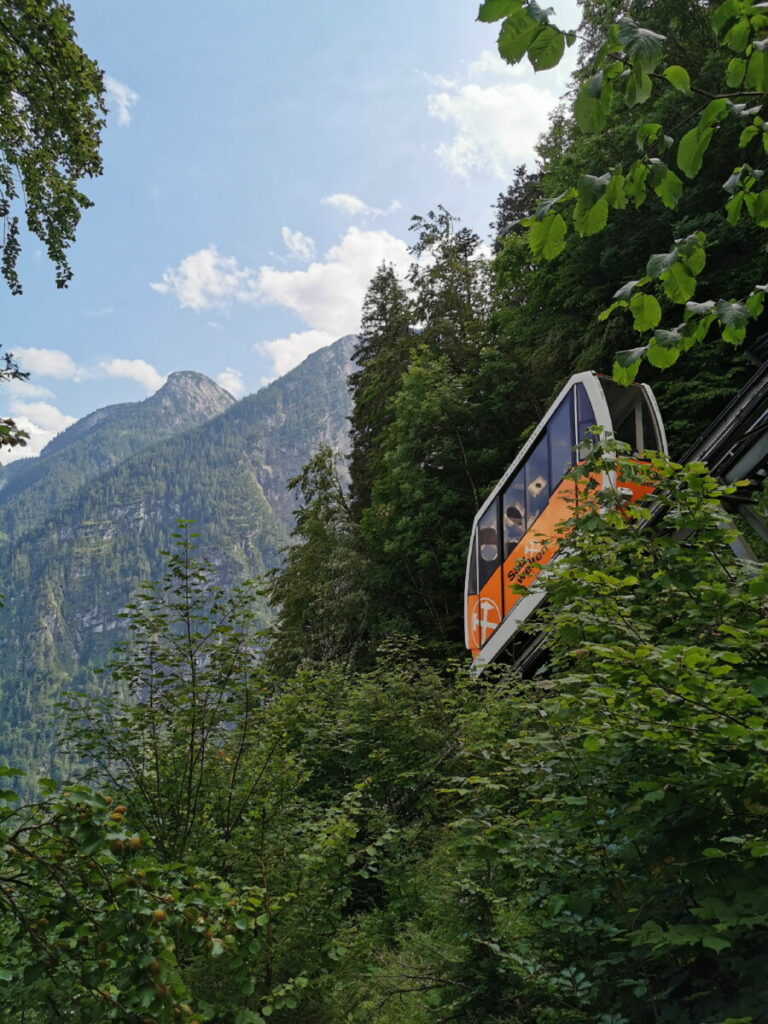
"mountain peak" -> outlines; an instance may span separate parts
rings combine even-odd
[[[235,401],[234,397],[227,391],[208,377],[200,372],[189,370],[182,370],[170,373],[162,387],[155,394],[152,399],[160,397],[198,396],[205,401],[214,400],[216,404],[224,403],[229,404]]]

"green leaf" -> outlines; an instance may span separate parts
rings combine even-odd
[[[743,342],[746,332],[746,326],[750,318],[748,308],[744,303],[719,300],[715,307],[715,312],[722,326],[722,338],[729,343],[737,345]]]
[[[721,323],[725,326],[745,326],[749,319],[749,315],[745,305],[739,302],[730,302],[723,300],[719,300],[715,306],[715,311]]]
[[[642,161],[638,160],[633,163],[626,177],[624,190],[626,197],[634,202],[635,206],[639,208],[645,200],[646,194],[646,185],[645,183],[649,173],[649,167]]]
[[[744,52],[747,46],[751,33],[751,28],[749,18],[742,17],[737,19],[724,35],[723,40],[724,44],[736,52]]]
[[[602,93],[604,78],[604,71],[600,69],[589,82],[587,86],[587,90],[589,95],[594,98],[599,98]]]
[[[604,128],[613,92],[613,86],[611,82],[605,82],[602,86],[599,96],[592,95],[590,91],[590,83],[585,84],[580,90],[574,104],[574,112],[578,124],[582,131],[589,133],[595,133],[600,131]]]
[[[718,953],[730,947],[732,945],[729,941],[711,935],[703,938],[702,941],[702,946],[713,950]]]
[[[550,214],[541,220],[534,220],[528,230],[528,241],[534,257],[550,260],[556,257],[564,249],[567,230],[565,222],[560,214]]]
[[[594,203],[605,194],[608,185],[611,179],[611,174],[608,172],[599,177],[587,174],[580,177],[577,184],[577,189],[579,200],[585,203],[585,205],[590,205]]]
[[[661,307],[654,296],[643,293],[635,293],[630,301],[629,308],[634,318],[633,323],[634,329],[641,332],[655,328],[661,320]]]
[[[740,12],[740,0],[727,0],[715,7],[710,20],[712,29],[717,37],[721,37],[723,33],[734,20]]]
[[[751,215],[756,224],[761,227],[768,227],[768,190],[763,190],[755,196],[754,201],[750,210]]]
[[[680,141],[678,149],[677,160],[678,166],[688,178],[694,178],[700,171],[704,156],[712,138],[714,130],[712,127],[704,128],[697,126],[685,134]]]
[[[574,198],[577,194],[575,189],[569,189],[559,195],[543,201],[538,204],[534,214],[535,220],[543,220],[548,213],[558,204],[564,200]],[[530,223],[530,221],[523,221],[524,225]]]
[[[575,207],[573,217],[574,226],[581,237],[587,237],[598,233],[606,226],[609,209],[607,198],[603,197],[589,207],[585,206],[580,200]]]
[[[733,195],[737,190],[742,179],[744,168],[742,167],[737,167],[722,186],[724,191],[726,191],[729,195]]]
[[[753,124],[743,129],[739,139],[739,148],[745,148],[753,138],[754,138],[761,132],[761,128]]]
[[[528,59],[536,72],[550,69],[558,65],[565,51],[565,39],[563,33],[551,26],[546,25],[533,37],[528,48]]]
[[[648,282],[648,278],[639,279],[628,281],[615,292],[613,298],[619,300],[629,300],[634,290],[637,285],[643,285]]]
[[[650,364],[659,369],[666,369],[672,366],[678,359],[681,351],[680,344],[681,339],[678,332],[657,330],[648,348],[647,357]]]
[[[510,15],[513,11],[522,7],[523,0],[484,0],[480,7],[477,18],[478,22],[492,23]]]
[[[642,124],[638,129],[636,133],[636,144],[638,149],[642,152],[647,148],[655,143],[661,134],[662,125],[655,122],[648,122]]]
[[[627,204],[627,199],[624,187],[625,180],[623,174],[617,171],[612,174],[605,193],[606,199],[610,207],[614,209],[625,209]]]
[[[622,18],[617,22],[618,32],[618,41],[635,67],[647,72],[653,71],[662,56],[662,44],[665,40],[664,36],[639,26],[630,18]]]
[[[726,72],[726,83],[731,88],[737,88],[741,86],[745,76],[747,67],[747,62],[740,58],[732,58],[728,64]]]
[[[634,381],[642,361],[647,351],[648,346],[642,346],[633,349],[620,351],[616,353],[612,369],[612,376],[617,383],[626,386]]]
[[[659,277],[662,273],[668,270],[679,258],[678,253],[673,250],[673,252],[652,254],[647,261],[646,270],[647,275],[651,278]]]
[[[626,301],[615,301],[599,313],[597,318],[599,322],[605,322],[615,310],[619,308],[626,308],[628,304]]]
[[[653,186],[655,193],[662,201],[667,208],[672,209],[676,208],[683,191],[683,184],[681,179],[670,169],[664,165],[666,172],[659,182],[659,183]]]
[[[664,78],[677,90],[689,95],[691,91],[690,77],[688,71],[680,65],[669,65],[662,73]]]
[[[696,278],[692,276],[685,265],[681,262],[677,262],[661,275],[665,293],[670,300],[676,303],[683,304],[687,302],[695,292],[696,284]]]
[[[628,78],[625,90],[625,104],[630,107],[643,104],[647,101],[652,92],[652,81],[649,75],[644,71],[639,69],[633,73]]]
[[[731,225],[735,226],[738,222],[740,218],[745,196],[745,192],[738,192],[727,202],[725,207],[728,221]]]
[[[767,297],[763,291],[755,291],[746,299],[746,305],[751,318],[756,319],[762,315]]]
[[[584,738],[582,745],[585,750],[591,752],[595,752],[601,749],[603,745],[601,738],[595,735],[589,735]]]
[[[719,98],[711,101],[705,108],[702,114],[698,125],[703,128],[712,126],[726,117],[729,111],[729,101],[723,98]]]
[[[697,231],[676,243],[676,250],[680,257],[693,275],[700,274],[706,263],[706,254],[705,245],[706,237],[703,232]]]
[[[527,52],[529,45],[535,34],[540,31],[540,26],[528,14],[523,8],[519,6],[504,20],[498,39],[498,51],[502,58],[509,63],[516,64],[520,62]]]

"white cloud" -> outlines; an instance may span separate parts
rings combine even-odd
[[[236,259],[221,256],[215,245],[212,244],[184,258],[176,269],[166,269],[160,282],[150,284],[151,288],[160,293],[173,295],[182,307],[199,310],[223,307],[232,301],[256,301],[258,273],[249,268],[239,269]]]
[[[152,365],[141,359],[128,359],[114,358],[108,361],[104,361],[99,364],[100,371],[110,377],[134,380],[144,387],[151,394],[163,385],[166,378],[159,373]]]
[[[347,193],[336,193],[322,199],[322,203],[332,207],[351,217],[374,218],[385,216],[399,209],[401,205],[398,200],[393,200],[389,207],[385,209],[371,206],[355,196]]]
[[[131,124],[132,116],[132,110],[139,98],[139,94],[125,84],[108,75],[104,79],[106,88],[109,109],[115,109],[118,126],[127,126]]]
[[[272,357],[278,374],[294,366],[307,354],[341,336],[358,331],[363,299],[371,278],[382,263],[391,263],[403,277],[411,264],[406,242],[383,230],[365,230],[351,225],[338,244],[328,249],[321,260],[314,260],[306,268],[289,271],[266,265],[257,270],[239,266],[235,259],[221,256],[213,244],[184,258],[177,268],[165,270],[162,281],[151,285],[156,291],[174,296],[183,307],[199,311],[236,302],[275,304],[291,310],[304,321],[307,329],[257,346]]]
[[[2,383],[2,388],[3,394],[13,398],[17,398],[25,401],[34,398],[45,398],[54,397],[54,393],[49,389],[40,385],[34,384],[28,381],[11,379]]]
[[[327,251],[322,262],[316,261],[303,270],[285,271],[267,266],[260,268],[258,280],[260,301],[284,306],[296,312],[312,330],[324,332],[335,337],[358,330],[362,303],[368,284],[381,262],[392,263],[404,275],[410,263],[406,242],[383,230],[367,231],[351,226],[338,244]]]
[[[11,402],[11,414],[17,426],[31,434],[25,447],[19,446],[2,452],[2,464],[7,464],[21,458],[36,456],[52,438],[75,422],[75,418],[63,413],[52,405],[43,401],[29,402],[16,399]]]
[[[335,341],[337,336],[320,330],[308,330],[308,331],[292,333],[287,337],[261,343],[256,346],[260,351],[272,358],[276,374],[280,376],[286,373],[298,365],[311,353]],[[264,377],[261,382],[267,385],[273,378]]]
[[[429,94],[427,102],[429,115],[452,127],[453,138],[437,147],[437,154],[448,170],[467,178],[472,170],[487,171],[507,181],[518,164],[531,164],[536,160],[535,145],[539,136],[547,127],[549,115],[557,104],[571,63],[571,58],[555,75],[547,78],[548,86],[533,84],[533,72],[521,65],[511,67],[491,51],[484,51],[478,60],[469,65],[462,82],[446,82],[440,92]]]
[[[15,349],[14,354],[22,370],[30,372],[35,375],[78,381],[85,379],[88,374],[84,368],[77,365],[68,354],[60,350],[29,347]]]
[[[313,239],[300,231],[293,231],[285,226],[281,228],[283,241],[290,254],[293,258],[307,262],[313,258],[315,254],[315,244]]]
[[[227,391],[236,398],[242,397],[246,390],[246,386],[240,371],[228,367],[216,376],[216,383]]]

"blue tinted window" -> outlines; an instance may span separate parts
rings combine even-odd
[[[504,557],[507,558],[526,531],[525,490],[524,475],[521,471],[507,487],[504,493],[502,501],[502,509],[504,540]]]
[[[547,429],[549,441],[550,468],[549,477],[551,488],[554,489],[571,467],[573,460],[573,449],[575,442],[573,435],[573,395],[570,391],[550,420]]]
[[[496,499],[481,519],[478,528],[478,581],[480,591],[500,564],[500,550],[498,520],[498,503]]]
[[[596,420],[594,412],[586,391],[582,383],[578,383],[575,388],[577,405],[577,441],[581,442],[589,428],[596,425]]]
[[[475,534],[472,539],[469,561],[467,586],[468,588],[468,594],[477,594],[477,535]]]
[[[529,529],[547,503],[550,496],[548,439],[546,433],[530,454],[525,465],[525,481],[527,524]]]

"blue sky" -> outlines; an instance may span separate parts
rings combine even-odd
[[[486,236],[494,202],[519,162],[533,162],[532,146],[566,83],[565,68],[535,76],[528,66],[510,70],[495,55],[496,27],[475,23],[477,5],[463,0],[369,2],[301,0],[189,0],[184,6],[164,0],[75,0],[79,41],[107,74],[110,115],[104,139],[105,176],[84,186],[96,205],[83,217],[71,260],[76,277],[65,292],[55,289],[52,270],[35,239],[27,239],[22,264],[23,297],[1,292],[4,344],[33,375],[30,384],[2,388],[0,415],[12,415],[34,435],[24,455],[34,454],[55,433],[95,408],[148,396],[173,370],[194,369],[212,376],[239,398],[286,371],[314,349],[356,329],[365,285],[382,258],[406,267],[409,217],[441,204]],[[558,25],[577,25],[576,3],[555,3]]]

